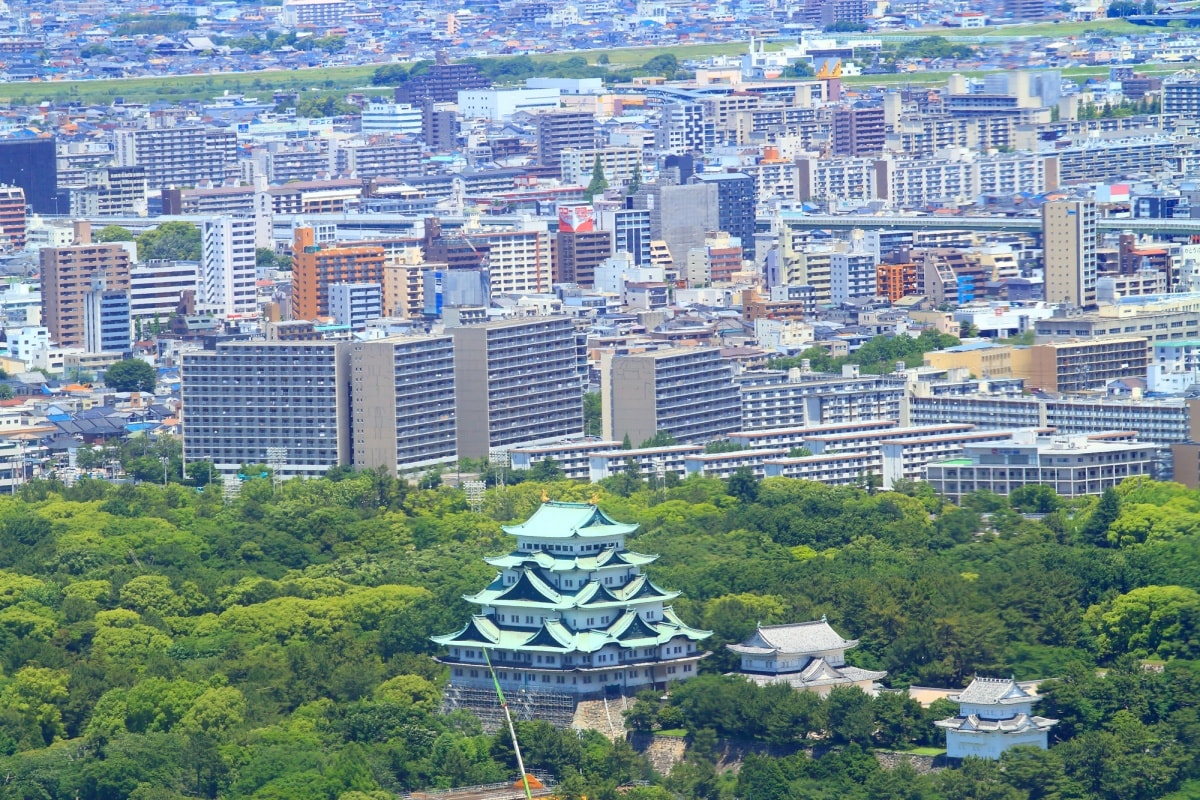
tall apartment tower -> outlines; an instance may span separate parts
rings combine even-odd
[[[40,265],[42,285],[42,319],[53,341],[63,347],[83,348],[85,344],[85,293],[91,290],[94,279],[103,278],[107,289],[113,291],[129,291],[130,285],[131,244],[125,243],[91,244],[89,226],[78,225],[78,245],[43,248],[40,252]]]
[[[352,463],[360,469],[386,467],[391,473],[454,460],[456,456],[455,376],[454,341],[450,335],[387,338],[350,344],[351,422],[353,434]]]
[[[385,255],[383,247],[376,245],[337,247],[320,246],[316,245],[314,229],[307,227],[297,227],[294,232],[293,255],[293,318],[309,320],[330,315],[329,286],[335,283],[366,283],[383,284]]]
[[[256,279],[256,220],[252,217],[218,217],[202,222],[202,257],[199,282],[200,295],[198,299],[200,306],[217,314],[230,318],[257,314]]]
[[[620,442],[626,435],[634,445],[653,437],[659,430],[668,432],[681,442],[702,442],[738,430],[742,424],[740,394],[732,379],[732,365],[722,358],[718,348],[675,348],[627,355],[603,354],[601,362],[602,427],[604,438]]]
[[[146,168],[138,166],[128,167],[108,167],[88,170],[85,175],[86,187],[71,190],[70,199],[70,212],[73,216],[86,218],[100,216],[148,216]]]
[[[327,341],[220,342],[215,350],[184,354],[181,371],[181,395],[183,406],[183,446],[185,462],[210,461],[224,474],[235,474],[242,464],[269,463],[281,456],[283,475],[318,477],[332,466],[350,463],[351,443],[347,344]]]
[[[596,147],[597,141],[595,116],[589,111],[549,111],[536,116],[536,130],[538,163],[543,166],[561,169],[561,152],[566,149],[590,150]]]
[[[1095,305],[1097,277],[1097,220],[1095,204],[1092,200],[1074,201],[1049,202],[1043,206],[1043,232],[1045,299],[1053,303],[1067,303],[1081,308]]]
[[[886,136],[885,112],[882,106],[873,107],[844,107],[835,109],[833,113],[833,154],[857,157],[879,156],[884,149]]]
[[[20,187],[24,190],[26,201],[35,214],[60,214],[68,212],[67,205],[61,202],[58,187],[56,144],[54,137],[34,138],[0,138],[0,183]]]
[[[496,321],[447,329],[454,339],[457,434],[458,457],[487,457],[492,449],[511,445],[553,441],[583,435],[581,359],[575,328],[568,317],[544,317]]]
[[[612,249],[614,253],[627,252],[631,254],[635,265],[644,266],[650,264],[651,228],[651,212],[647,209],[618,208],[600,210],[597,217],[600,230],[612,231]]]
[[[12,186],[0,185],[0,249],[23,249],[25,245],[27,220],[26,209],[26,200],[24,190],[18,186]]]
[[[705,185],[713,185],[717,186],[718,229],[741,239],[744,257],[752,261],[756,254],[755,240],[756,210],[756,184],[753,178],[743,173],[703,173],[692,177],[691,181]]]
[[[674,155],[681,155],[709,151],[716,143],[716,131],[715,124],[707,118],[703,103],[674,103],[664,107],[659,125],[655,132],[655,146],[657,150]]]

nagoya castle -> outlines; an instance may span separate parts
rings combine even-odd
[[[451,668],[445,708],[468,708],[486,721],[498,707],[485,655],[486,650],[509,705],[520,717],[544,719],[563,726],[589,727],[572,718],[586,699],[604,699],[604,711],[618,717],[609,700],[623,707],[626,698],[647,687],[664,688],[668,683],[695,677],[699,661],[708,654],[700,644],[712,633],[690,627],[677,617],[669,603],[680,594],[661,589],[640,572],[658,557],[627,551],[624,540],[638,525],[614,522],[595,504],[545,502],[526,522],[503,528],[516,539],[516,549],[506,555],[484,559],[501,571],[484,590],[464,598],[480,608],[460,631],[431,638],[446,650],[439,660]]]

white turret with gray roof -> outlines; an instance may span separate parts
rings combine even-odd
[[[1019,745],[1032,745],[1045,749],[1048,745],[1048,732],[1058,721],[1034,715],[1031,708],[1041,698],[1033,691],[1034,685],[1018,683],[1013,678],[990,678],[976,677],[969,686],[960,693],[948,695],[948,699],[960,704],[959,715],[934,723],[947,731],[947,755],[956,758],[971,756],[997,760],[1004,751]]]
[[[858,645],[858,641],[845,639],[833,629],[824,617],[817,621],[765,626],[760,624],[749,638],[740,644],[726,646],[741,657],[741,668],[737,673],[758,684],[786,683],[796,688],[825,694],[836,686],[856,685],[868,693],[875,693],[875,682],[886,676],[887,672],[867,670],[845,665],[845,651]]]

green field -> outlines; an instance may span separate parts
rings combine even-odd
[[[253,72],[95,80],[16,82],[0,84],[0,103],[32,104],[44,101],[76,100],[86,104],[109,104],[116,96],[134,102],[201,100],[211,98],[226,91],[260,95],[276,89],[329,89],[346,90],[370,85],[371,76],[379,64],[371,65]],[[640,65],[657,55],[670,54],[681,60],[738,54],[746,51],[746,42],[726,42],[652,47],[635,47],[568,53],[532,55],[533,60],[543,62],[582,56],[592,65],[603,54],[615,68]],[[1152,30],[1117,19],[1088,23],[1047,23],[968,30],[944,29],[886,34],[892,36],[982,36],[995,38],[1038,36],[1067,37],[1095,30],[1117,33],[1144,33]],[[946,80],[946,73],[908,73],[900,75],[873,75],[844,78],[848,85],[926,85]],[[1073,77],[1088,77],[1107,73],[1107,67],[1082,67],[1063,71]],[[1168,73],[1179,69],[1173,67],[1139,67],[1140,71]]]

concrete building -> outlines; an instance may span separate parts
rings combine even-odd
[[[17,186],[10,186],[0,185],[0,250],[20,250],[24,248],[26,243],[26,200],[24,190]]]
[[[494,122],[506,120],[519,112],[533,113],[558,109],[560,104],[560,92],[556,89],[536,89],[512,87],[513,88],[484,88],[466,89],[457,91],[457,101],[459,112],[464,119],[482,119]],[[594,139],[587,147],[595,147]]]
[[[323,341],[283,342],[219,342],[215,350],[183,354],[181,373],[182,406],[184,462],[210,461],[221,474],[235,474],[243,464],[265,464],[278,461],[282,476],[320,477],[332,466],[351,463],[350,386],[346,343]]]
[[[1030,348],[1030,366],[1026,385],[1050,392],[1076,392],[1104,388],[1110,381],[1123,378],[1142,378],[1146,376],[1150,358],[1148,341],[1140,336],[1089,341],[1074,341],[1035,345]]]
[[[683,102],[664,106],[658,126],[655,131],[655,147],[658,151],[669,154],[679,156],[710,151],[716,145],[716,130],[714,122],[707,118],[704,104],[697,102]]]
[[[643,154],[639,148],[629,147],[606,147],[586,149],[564,149],[559,153],[562,181],[568,184],[588,185],[595,168],[596,159],[598,156],[604,176],[610,187],[626,186],[639,171]]]
[[[515,470],[529,470],[542,461],[552,460],[562,471],[565,477],[572,480],[589,480],[591,455],[612,452],[621,449],[621,442],[592,440],[574,441],[513,448],[509,450],[511,466]]]
[[[838,156],[863,157],[878,156],[883,152],[886,138],[886,129],[883,106],[872,107],[839,107],[833,111],[833,153]]]
[[[575,283],[589,287],[593,284],[597,266],[613,254],[613,232],[605,230],[585,230],[579,231],[563,230],[561,226],[554,239],[554,283]]]
[[[365,134],[376,133],[396,133],[421,135],[423,131],[422,122],[422,110],[409,104],[369,102],[362,111],[360,131]]]
[[[901,402],[905,392],[905,380],[889,376],[859,376],[851,373],[840,378],[822,374],[796,372],[792,373],[775,372],[743,375],[738,379],[742,411],[742,429],[746,431],[764,431],[835,424],[847,424],[899,419]]]
[[[671,257],[677,262],[683,262],[691,248],[703,247],[705,237],[711,232],[720,230],[735,233],[720,225],[719,189],[714,182],[681,185],[663,184],[651,184],[641,187],[633,198],[634,208],[650,212],[651,242],[664,241]]]
[[[755,239],[756,207],[756,187],[754,179],[743,173],[703,173],[694,176],[691,180],[706,185],[713,185],[717,187],[717,205],[718,209],[717,230],[725,232],[741,240],[744,257],[749,260],[754,260],[756,253]]]
[[[360,331],[366,329],[368,321],[382,317],[382,286],[377,283],[336,283],[329,286],[328,292],[329,311],[335,324],[348,327],[351,331]]]
[[[955,503],[960,503],[965,495],[978,490],[986,490],[1005,496],[1025,485],[1047,485],[1065,498],[1099,494],[1129,477],[1153,475],[1156,457],[1154,444],[1127,441],[1134,434],[1082,436],[1037,436],[1033,431],[1017,431],[1011,440],[967,445],[960,456],[926,465],[926,479],[940,495]]]
[[[1052,303],[1067,303],[1080,308],[1095,306],[1097,273],[1096,249],[1097,239],[1096,209],[1093,201],[1058,201],[1043,205],[1043,223],[1045,300]]]
[[[258,312],[256,282],[256,249],[257,221],[252,217],[220,217],[204,220],[201,225],[202,257],[199,271],[197,304],[199,308],[227,318],[256,317]]]
[[[293,257],[293,286],[292,305],[294,319],[312,319],[330,315],[329,288],[333,283],[371,283],[383,285],[385,251],[380,245],[324,246],[316,244],[314,230],[310,227],[297,227],[294,232]]]
[[[597,141],[595,114],[589,111],[547,111],[536,116],[537,159],[541,166],[562,169],[562,152],[569,149],[578,150],[595,150]]]
[[[93,278],[91,286],[83,292],[84,316],[84,350],[88,353],[125,353],[130,351],[132,340],[132,331],[130,311],[130,292],[128,280],[124,281],[125,289],[111,289],[106,286],[106,278],[102,273]]]
[[[603,354],[601,360],[602,429],[605,439],[622,440],[627,436],[634,445],[652,438],[659,431],[665,431],[683,443],[702,442],[722,437],[741,428],[741,406],[738,391],[732,380],[732,365],[721,358],[719,348],[675,348],[627,355]]]
[[[86,185],[82,188],[71,190],[70,200],[72,216],[85,218],[111,216],[146,216],[148,212],[147,201],[148,184],[145,168],[140,166],[125,167],[110,167],[87,170],[86,175]]]
[[[85,344],[85,315],[84,294],[91,289],[94,279],[103,277],[107,288],[112,291],[128,291],[130,282],[131,243],[90,244],[90,230],[79,237],[82,243],[60,248],[43,248],[40,253],[42,289],[42,319],[54,342],[64,348],[83,348]]]
[[[454,344],[451,336],[399,337],[354,343],[349,346],[349,373],[351,384],[351,428],[353,432],[352,463],[358,468],[386,467],[391,473],[456,460],[456,440]]]
[[[134,265],[130,272],[130,314],[136,325],[139,321],[145,324],[165,326],[171,315],[175,313],[186,295],[196,296],[199,276],[199,262],[152,260]]]
[[[633,263],[638,266],[649,265],[651,256],[651,213],[648,209],[598,208],[597,223],[599,228],[612,233],[612,253],[628,252],[633,258]]]
[[[237,154],[237,135],[235,131],[198,126],[173,127],[114,131],[114,164],[119,167],[144,167],[148,188],[152,190],[194,186],[204,182],[222,183],[227,176],[236,174]]]
[[[830,257],[830,298],[832,302],[840,304],[856,298],[868,298],[876,296],[877,286],[877,263],[873,253],[852,250],[847,252],[835,252]]]
[[[489,455],[493,449],[580,437],[583,433],[581,358],[574,324],[568,317],[544,317],[495,321],[448,329],[454,340],[457,434],[458,457],[482,458]]]
[[[320,31],[342,26],[351,6],[344,0],[284,0],[279,20],[288,28],[310,28]]]

